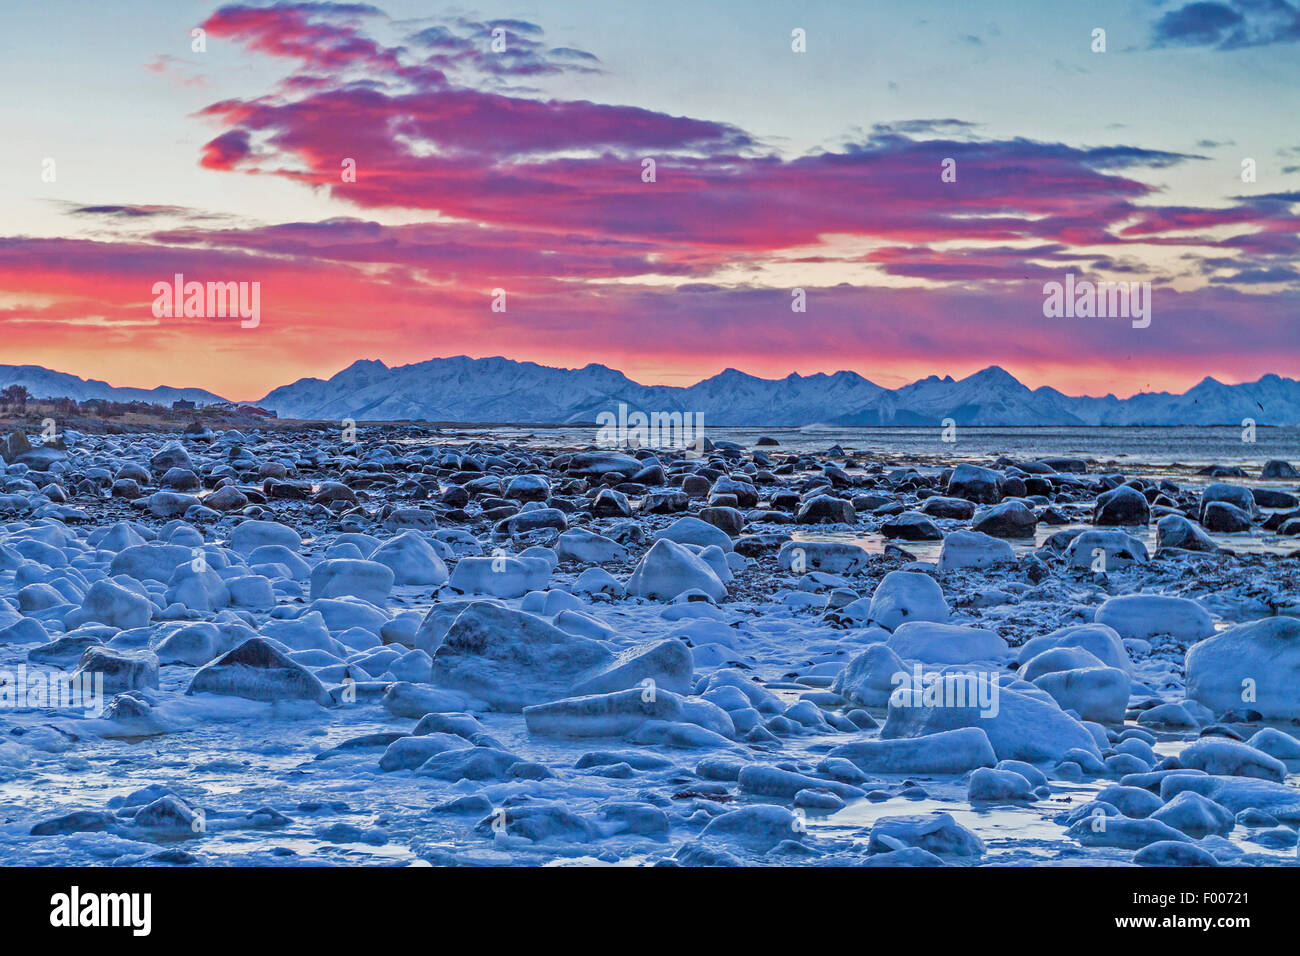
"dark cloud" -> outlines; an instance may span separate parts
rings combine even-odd
[[[1231,50],[1275,44],[1300,42],[1300,9],[1285,0],[1226,0],[1222,3],[1202,0],[1166,12],[1153,24],[1152,47],[1179,46],[1209,47],[1221,50]]]

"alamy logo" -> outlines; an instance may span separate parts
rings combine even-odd
[[[18,664],[15,669],[0,669],[0,708],[20,710],[29,709],[80,709],[89,717],[99,718],[104,710],[104,674],[100,672],[82,671],[69,676],[57,671],[29,670],[26,664]]]
[[[151,309],[155,318],[240,318],[242,328],[256,328],[260,323],[260,282],[235,281],[221,282],[210,281],[206,283],[194,281],[186,282],[182,273],[176,273],[172,283],[164,281],[156,282],[151,289],[155,298]]]
[[[73,885],[68,893],[58,893],[51,897],[50,925],[57,928],[100,927],[130,927],[136,937],[148,936],[151,931],[151,893],[81,893],[78,886]]]
[[[1132,328],[1146,328],[1151,324],[1152,310],[1151,282],[1093,282],[1085,280],[1076,282],[1073,272],[1065,276],[1065,283],[1049,282],[1043,285],[1044,302],[1043,315],[1048,318],[1117,318],[1132,318]]]
[[[613,411],[601,411],[597,417],[598,430],[596,444],[605,448],[638,447],[669,449],[686,449],[698,445],[696,450],[702,452],[704,447],[703,413],[654,411],[648,414],[642,411],[629,412],[626,403],[619,403],[617,416]]]
[[[980,671],[966,673],[944,674],[937,672],[924,672],[918,662],[911,671],[898,671],[891,676],[891,682],[895,687],[889,698],[890,708],[936,708],[977,709],[981,718],[992,718],[998,716],[1000,686],[994,674]]]

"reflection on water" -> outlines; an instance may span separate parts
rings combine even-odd
[[[835,446],[869,457],[936,457],[966,459],[991,459],[1002,455],[1029,459],[1067,456],[1112,461],[1123,467],[1132,463],[1200,465],[1213,464],[1239,465],[1257,470],[1267,460],[1277,458],[1293,461],[1300,456],[1300,427],[1258,426],[1253,444],[1242,441],[1242,429],[1237,426],[1121,427],[957,427],[955,442],[944,442],[939,422],[932,427],[827,427],[791,428],[705,426],[705,435],[713,441],[731,441],[752,449],[761,437],[776,439],[778,452],[822,452]],[[526,426],[469,426],[439,429],[438,444],[458,444],[486,440],[511,441],[541,446],[587,447],[595,443],[597,429],[593,426],[532,427]],[[423,439],[405,439],[409,443],[423,443]]]

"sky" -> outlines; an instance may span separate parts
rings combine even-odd
[[[446,355],[500,356],[571,368],[601,362],[647,384],[688,385],[731,367],[768,378],[849,369],[890,388],[933,374],[961,377],[996,363],[1028,385],[1094,395],[1187,389],[1208,375],[1229,383],[1300,370],[1300,10],[1288,0],[1035,0],[602,2],[571,0],[466,6],[407,2],[362,3],[9,0],[0,14],[0,124],[0,364],[35,364],[124,386],[197,386],[243,401],[305,376],[326,378],[360,358],[400,365]],[[1151,283],[1151,322],[1044,316],[1044,284],[1076,280]],[[259,284],[257,324],[211,315],[157,315],[154,285],[185,281]]]

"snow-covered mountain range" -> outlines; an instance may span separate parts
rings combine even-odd
[[[1245,418],[1263,425],[1300,425],[1300,381],[1269,374],[1252,383],[1226,385],[1208,377],[1184,394],[1140,393],[1127,399],[1068,396],[1051,387],[1029,388],[995,365],[961,380],[932,376],[897,389],[886,389],[851,371],[765,380],[731,368],[689,387],[640,385],[618,371],[594,363],[580,369],[560,369],[498,357],[475,359],[459,355],[391,368],[377,360],[358,361],[327,380],[306,378],[275,389],[256,404],[277,411],[282,418],[371,421],[407,419],[450,422],[541,423],[594,422],[602,411],[615,411],[621,402],[631,411],[697,413],[709,425],[935,425],[949,418],[962,425],[1240,425]],[[204,390],[160,387],[151,390],[118,388],[33,366],[0,366],[0,387],[22,383],[34,397],[104,398],[164,402],[183,397],[201,403],[221,400]]]
[[[642,386],[615,370],[594,363],[581,369],[559,369],[501,358],[473,359],[461,356],[390,368],[378,361],[358,361],[328,380],[304,379],[274,390],[258,403],[290,418],[554,423],[593,422],[601,411],[614,411],[621,402],[631,410],[698,413],[710,425],[933,425],[949,418],[962,425],[1038,425],[1043,426],[1240,424],[1247,417],[1262,425],[1300,425],[1300,381],[1268,374],[1252,384],[1224,385],[1209,377],[1182,395],[1144,392],[1127,399],[1072,397],[1048,387],[1030,389],[1000,367],[990,367],[961,380],[932,376],[893,391],[850,371],[766,380],[730,368],[690,387]]]
[[[40,366],[26,365],[0,365],[0,389],[15,385],[24,386],[32,398],[69,398],[79,402],[95,399],[121,402],[142,401],[169,406],[174,401],[183,399],[202,404],[223,401],[221,397],[200,388],[176,388],[164,386],[148,389],[112,386],[103,381],[83,379],[74,375],[50,370]]]

